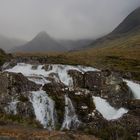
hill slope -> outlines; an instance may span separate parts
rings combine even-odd
[[[14,52],[38,52],[51,51],[49,52],[54,51],[62,51],[67,50],[56,41],[52,38],[45,32],[40,32],[35,38],[26,44],[22,46],[17,47],[12,50]]]
[[[131,17],[135,17],[135,21],[139,21],[140,17],[140,13],[139,15],[136,13],[140,11],[139,7],[138,9],[130,14],[130,18],[129,19],[129,15],[113,32],[106,36],[97,40],[90,45],[88,49],[83,50],[74,52],[71,52],[59,54],[41,54],[43,55],[47,55],[50,57],[48,58],[50,63],[52,63],[75,64],[73,65],[79,64],[86,65],[95,66],[98,68],[105,68],[112,69],[124,72],[129,72],[133,75],[133,79],[138,80],[140,81],[140,28],[139,24],[136,25],[128,29],[128,27],[130,27],[126,22],[131,24],[133,25],[132,19],[134,19]],[[129,26],[123,29],[122,26],[126,27],[123,25]],[[119,30],[122,29],[122,31]],[[123,32],[126,31],[128,32]]]
[[[0,48],[6,51],[8,51],[16,46],[22,45],[26,43],[26,41],[18,39],[13,38],[9,38],[2,35],[0,35]]]
[[[132,74],[132,78],[135,80],[139,80],[140,82],[140,28],[139,24],[136,25],[128,29],[125,33],[124,30],[119,33],[120,29],[122,29],[121,25],[129,25],[124,23],[127,21],[129,24],[134,23],[130,20],[134,19],[131,17],[135,17],[135,20],[140,19],[140,14],[137,14],[140,10],[139,8],[131,14],[129,19],[129,15],[113,32],[108,35],[93,42],[87,49],[79,51],[63,53],[59,54],[41,54],[43,55],[39,57],[42,57],[47,55],[48,56],[47,60],[51,63],[74,64],[73,65],[81,64],[84,65],[96,66],[98,68],[103,68],[112,69],[126,73],[126,72],[130,72]],[[39,56],[36,54],[30,54],[31,57],[31,55],[35,55]],[[25,53],[24,56],[26,55]]]
[[[111,35],[120,34],[129,32],[139,27],[140,25],[140,7],[138,8],[128,15],[122,23],[111,33]]]
[[[0,51],[0,68],[1,70],[1,66],[7,61],[10,60],[10,59],[12,56],[8,54],[6,54],[1,48]]]

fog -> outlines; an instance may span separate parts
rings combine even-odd
[[[56,38],[63,39],[73,39],[92,38],[96,38],[112,31],[126,16],[136,8],[140,6],[140,0],[0,0],[0,34],[10,37],[19,38],[26,40],[32,39],[35,35],[41,31],[45,31],[52,36]]]

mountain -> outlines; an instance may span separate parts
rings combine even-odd
[[[46,51],[53,52],[60,51],[58,52],[63,51],[64,51],[67,49],[60,44],[54,39],[47,34],[47,33],[43,31],[44,32],[41,32],[34,38],[29,42],[24,45],[17,47],[13,49],[12,48],[12,52],[42,52]]]
[[[87,48],[99,47],[103,47],[103,44],[105,44],[105,42],[109,41],[109,42],[116,39],[126,36],[130,35],[129,36],[131,35],[129,34],[133,34],[139,30],[140,28],[140,7],[138,8],[129,14],[115,29],[110,33],[100,38],[99,38],[91,43],[88,47],[87,45]]]
[[[58,40],[58,41],[61,45],[66,47],[68,51],[80,50],[89,45],[93,42],[93,39],[81,39],[77,40]]]
[[[122,23],[111,33],[111,35],[120,34],[127,33],[135,29],[140,28],[140,7],[138,8],[128,15]]]
[[[0,35],[0,48],[6,51],[8,51],[16,46],[22,45],[25,44],[26,41],[20,39],[10,38],[6,37],[2,35]]]
[[[140,21],[140,13],[140,8],[138,8],[126,17],[122,23],[113,31],[109,34],[103,37],[98,39],[93,42],[83,50],[72,52],[71,52],[57,56],[50,56],[51,60],[55,60],[59,61],[54,63],[72,64],[77,65],[77,64],[95,66],[99,68],[103,68],[112,69],[123,72],[124,73],[130,73],[127,75],[131,75],[134,80],[139,80],[140,82]]]

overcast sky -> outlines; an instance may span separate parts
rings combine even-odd
[[[104,34],[108,33],[114,29],[128,14],[136,8],[140,6],[140,0],[0,0],[0,34],[5,35],[11,37],[21,38],[27,40],[32,39],[35,35],[41,31],[45,31],[52,36],[56,38],[74,39],[81,38],[95,38]]]

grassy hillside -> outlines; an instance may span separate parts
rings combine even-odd
[[[2,63],[5,63],[11,56],[7,54],[1,49],[0,50],[0,66],[4,64]]]
[[[115,38],[109,39],[104,40],[104,41],[93,46],[89,46],[92,48],[86,50],[73,52],[61,53],[43,53],[37,54],[39,53],[33,54],[21,54],[24,56],[30,56],[34,55],[35,56],[42,57],[47,56],[47,62],[50,63],[72,64],[75,65],[79,64],[93,66],[99,68],[105,68],[128,72],[130,72],[134,75],[134,79],[140,81],[140,29],[138,29],[134,31],[126,34],[124,34]],[[22,55],[20,54],[19,54],[20,56]]]
[[[42,57],[47,56],[47,57],[46,61],[49,63],[54,63],[71,64],[76,65],[78,64],[87,65],[99,68],[104,68],[111,69],[119,71],[123,72],[121,73],[131,72],[132,76],[133,76],[134,80],[139,80],[140,82],[140,8],[139,8],[135,10],[130,14],[127,17],[116,29],[109,34],[103,37],[98,39],[95,41],[89,46],[84,50],[72,52],[62,53],[60,54],[56,53],[52,53],[44,54],[46,53],[36,54],[28,54],[28,56],[35,55],[39,56],[37,57]]]

